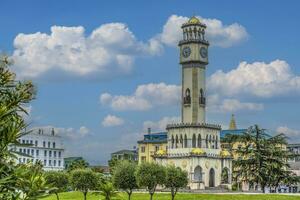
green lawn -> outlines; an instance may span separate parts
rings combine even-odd
[[[238,194],[180,194],[176,195],[175,200],[300,200],[300,196],[277,195],[261,194],[254,195]],[[60,200],[83,200],[83,196],[82,193],[76,192],[70,192],[66,193],[61,193],[60,196]],[[134,193],[131,200],[148,200],[150,196],[146,193]],[[155,194],[153,200],[171,200],[170,195],[171,194],[163,193],[158,193],[160,194]],[[100,196],[90,195],[88,195],[87,200],[104,200],[104,198]],[[127,196],[123,193],[120,193],[120,197],[114,199],[123,200],[127,200]],[[56,200],[56,196],[53,195],[46,198],[43,198],[43,200]]]

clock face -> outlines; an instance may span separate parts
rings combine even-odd
[[[183,58],[184,56],[186,58],[190,56],[191,52],[191,51],[190,47],[184,47],[182,51]]]
[[[200,54],[202,58],[206,58],[208,54],[207,49],[205,47],[201,47],[200,50]]]

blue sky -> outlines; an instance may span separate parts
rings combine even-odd
[[[300,38],[299,14],[300,3],[296,1],[248,1],[112,1],[11,1],[5,0],[1,2],[0,25],[0,50],[10,55],[15,61],[13,68],[21,79],[32,79],[37,86],[38,91],[37,98],[29,105],[30,115],[28,119],[32,127],[53,126],[66,138],[67,155],[83,156],[93,164],[106,164],[111,152],[124,148],[131,148],[148,126],[157,131],[161,130],[166,123],[177,121],[180,114],[180,67],[178,63],[178,50],[176,46],[181,32],[177,25],[193,15],[200,16],[202,21],[208,25],[207,36],[211,44],[209,51],[209,64],[207,69],[208,101],[207,122],[221,124],[224,128],[228,125],[231,113],[235,113],[238,127],[244,128],[257,123],[263,127],[275,132],[285,132],[293,142],[300,141],[299,115],[300,111],[300,77],[299,60]]]

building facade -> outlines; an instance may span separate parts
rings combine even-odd
[[[166,153],[167,149],[167,141],[168,135],[167,137],[167,132],[163,132],[151,133],[151,129],[148,129],[148,133],[144,135],[144,136],[143,140],[138,141],[138,162],[139,164],[143,162],[152,162],[153,160],[153,156],[154,156],[159,153]]]
[[[30,162],[34,163],[40,161],[43,165],[43,169],[48,171],[49,170],[64,170],[64,150],[63,141],[61,137],[56,134],[54,128],[37,128],[28,134],[23,136],[19,140],[20,146],[13,146],[11,147],[13,151],[18,152],[17,157],[17,163],[26,163]]]
[[[123,150],[122,150],[111,153],[111,160],[115,159],[118,160],[124,160],[133,161],[137,161],[138,157],[138,155],[137,150],[133,149],[135,150],[129,150],[125,149]]]
[[[182,25],[183,35],[183,39],[179,42],[180,54],[180,63],[182,66],[182,90],[181,123],[167,125],[168,146],[166,154],[156,154],[154,157],[157,162],[163,165],[173,165],[179,167],[188,172],[189,176],[189,185],[190,189],[199,189],[223,187],[231,188],[232,158],[229,153],[221,150],[220,139],[220,135],[221,125],[209,124],[205,121],[206,96],[205,75],[206,67],[208,63],[208,48],[209,44],[205,37],[205,33],[206,25],[200,22],[199,18],[193,17],[188,20],[188,22]]]

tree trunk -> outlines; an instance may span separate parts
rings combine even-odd
[[[150,193],[150,200],[154,199],[153,198],[154,193]]]
[[[131,189],[128,193],[127,191],[128,196],[128,200],[132,200],[131,199],[132,190]]]
[[[84,200],[88,199],[86,198],[87,194],[87,192],[82,193],[84,194]]]
[[[58,193],[55,193],[57,200],[59,200],[59,196]]]

